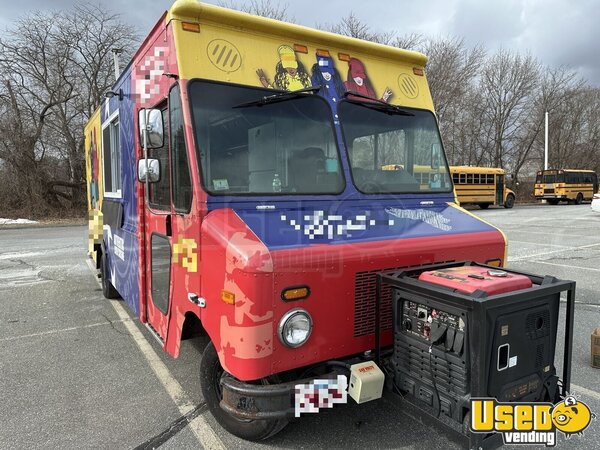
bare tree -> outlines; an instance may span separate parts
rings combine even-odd
[[[538,61],[528,54],[524,56],[505,50],[500,50],[483,65],[479,87],[481,94],[481,102],[478,109],[478,113],[483,121],[483,132],[480,136],[481,149],[489,156],[488,163],[495,167],[504,167],[510,160],[510,153],[517,147],[515,142],[522,131],[530,110],[532,100],[531,95],[538,86],[540,66]]]
[[[99,103],[104,92],[112,81],[110,48],[117,45],[131,45],[135,39],[131,29],[118,21],[117,17],[90,6],[79,6],[70,11],[47,13],[33,13],[18,20],[0,41],[0,108],[6,112],[0,119],[0,159],[4,162],[2,169],[13,174],[15,187],[11,207],[37,211],[40,215],[50,208],[58,208],[65,199],[70,206],[81,206],[84,200],[85,180],[82,128],[86,120]]]
[[[234,9],[251,14],[277,20],[291,22],[295,22],[294,18],[289,16],[287,9],[288,9],[288,4],[276,4],[269,0],[253,0],[245,1],[241,4],[233,0],[229,1],[225,1],[219,2],[219,6],[228,7],[226,8]]]
[[[362,21],[351,11],[336,24],[317,24],[316,27],[327,31],[346,36],[388,45],[392,45],[396,37],[394,32],[378,32],[372,31],[370,27],[364,22]]]

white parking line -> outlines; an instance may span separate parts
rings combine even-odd
[[[577,250],[600,246],[600,243],[593,244],[585,245],[583,246],[569,247],[565,249],[553,250],[554,251],[543,252],[525,256],[512,258],[507,259],[509,262],[513,262],[525,260],[536,257],[541,256],[573,250]]]
[[[592,397],[597,400],[600,400],[600,393],[581,386],[571,383],[571,392],[578,394],[584,394],[587,396]]]
[[[539,245],[555,247],[559,247],[571,249],[571,246],[568,246],[556,244],[543,243],[526,241],[522,241],[513,239],[509,239],[509,245],[512,243],[528,244],[535,245]]]
[[[111,325],[117,322],[130,321],[133,319],[128,318],[124,320],[110,321],[112,322],[107,321],[89,324],[76,327],[72,327],[60,329],[48,330],[49,331],[35,333],[24,335],[13,336],[5,338],[0,338],[0,342],[12,341],[22,339],[41,336],[56,334],[90,328],[94,328],[94,327]]]
[[[176,405],[183,416],[195,408],[195,405],[190,400],[177,380],[173,377],[168,369],[154,350],[146,338],[131,320],[125,322],[125,319],[129,319],[129,314],[122,305],[120,301],[112,300],[110,302],[117,314],[123,321],[124,325],[127,329],[136,344],[170,397]],[[189,427],[199,441],[203,448],[213,450],[221,450],[226,448],[223,443],[203,416],[199,415],[189,423]]]
[[[578,269],[591,271],[600,272],[600,269],[588,267],[576,266],[563,264],[553,263],[542,261],[535,261],[536,264],[542,264],[561,267],[572,269]],[[516,261],[514,262],[518,262],[520,261]],[[511,261],[510,258],[509,261]]]

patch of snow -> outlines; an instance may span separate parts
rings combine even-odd
[[[38,222],[26,219],[12,219],[0,218],[0,225],[24,224],[29,224],[38,223]]]

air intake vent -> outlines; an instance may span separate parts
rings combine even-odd
[[[526,328],[527,336],[532,340],[538,339],[547,336],[550,332],[550,314],[549,310],[544,310],[533,313],[528,314],[526,318]]]
[[[411,267],[419,267],[417,265],[394,268],[379,269],[362,272],[355,273],[355,305],[354,328],[354,337],[370,335],[375,333],[375,305],[376,283],[376,274],[382,272],[392,272],[397,271]],[[382,285],[381,312],[381,321],[382,331],[387,331],[392,329],[392,292],[390,286]],[[449,263],[454,261],[444,261],[431,264]]]
[[[544,344],[538,344],[536,349],[536,353],[535,366],[537,368],[543,367],[545,365],[544,362]]]

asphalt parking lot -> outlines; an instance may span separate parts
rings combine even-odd
[[[199,358],[206,341],[199,339],[183,342],[180,359],[175,360],[165,355],[143,326],[125,310],[122,302],[105,300],[95,279],[85,262],[87,230],[84,226],[42,228],[0,229],[0,424],[0,448],[150,448],[158,446],[167,449],[220,448],[459,448],[449,436],[424,423],[402,408],[392,395],[360,406],[352,404],[306,417],[289,425],[282,433],[263,443],[251,444],[230,436],[216,424],[204,406],[198,383]],[[577,287],[572,374],[572,390],[600,416],[600,369],[590,368],[590,333],[600,322],[600,214],[591,212],[589,205],[517,206],[513,209],[472,210],[475,214],[500,227],[509,238],[509,268],[575,280]],[[596,419],[582,437],[576,436],[558,445],[564,448],[600,448],[600,425]]]

